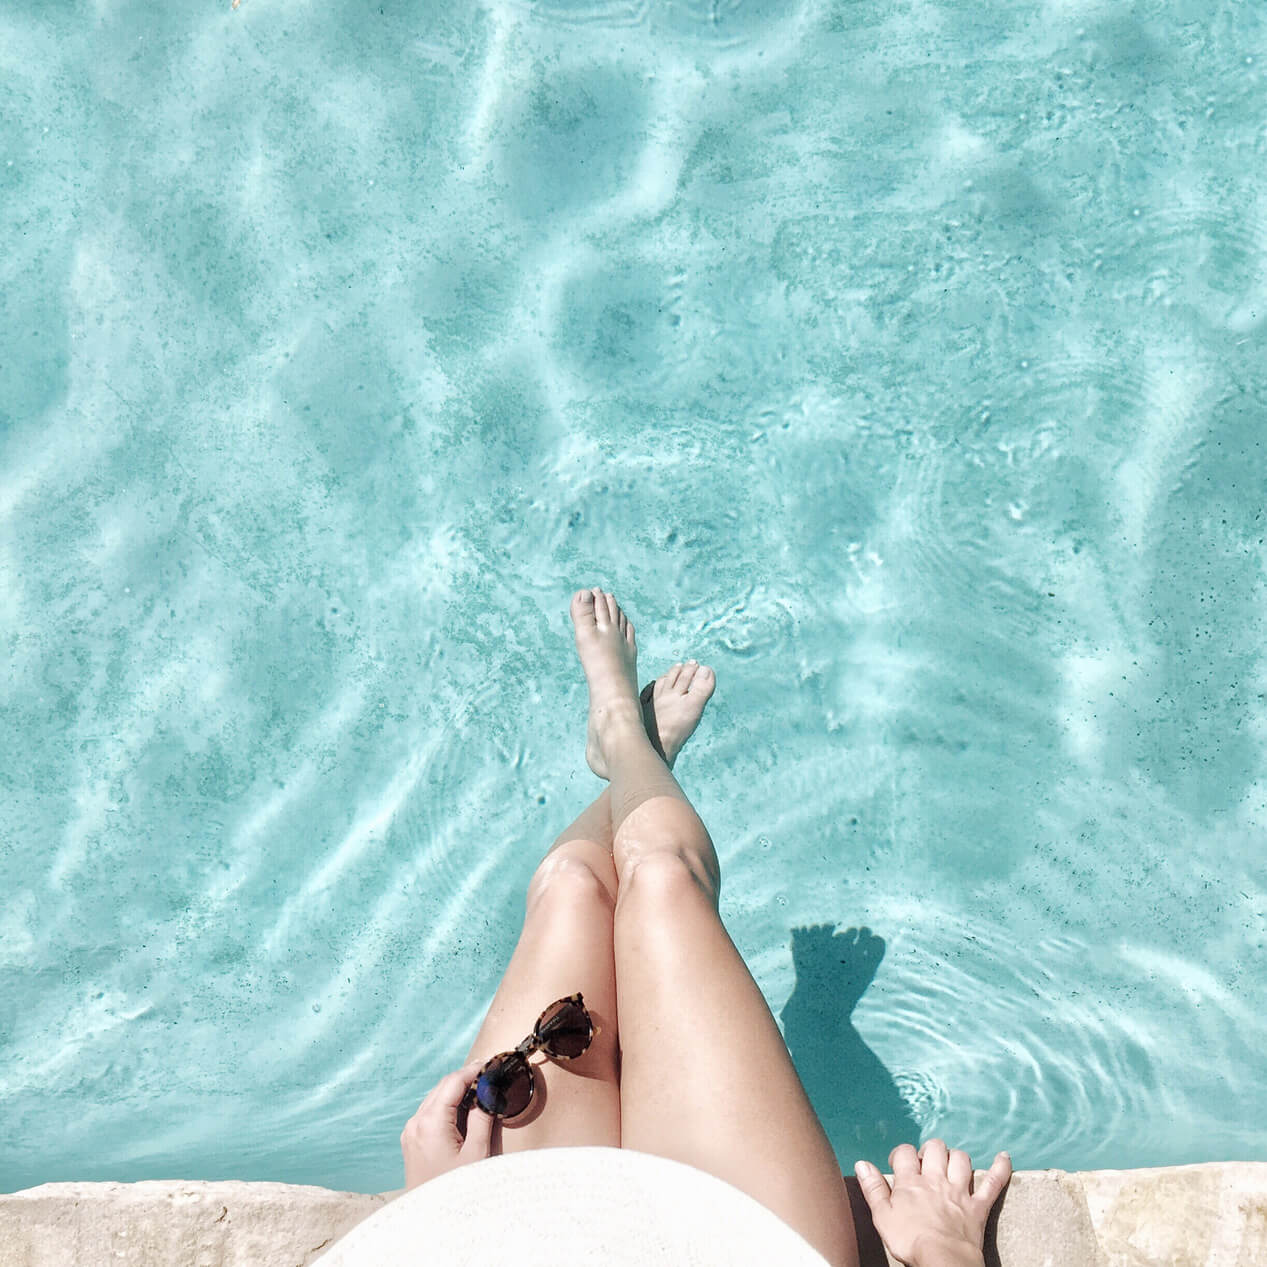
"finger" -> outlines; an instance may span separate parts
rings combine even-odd
[[[471,1111],[463,1112],[463,1102],[474,1072],[471,1065],[446,1076],[440,1084],[438,1098],[430,1116],[430,1121],[438,1127],[442,1124],[445,1134],[451,1139],[464,1140],[459,1121],[464,1115],[467,1119],[464,1124],[469,1132]],[[475,1118],[486,1117],[484,1113],[475,1108],[474,1113]],[[463,1145],[459,1144],[459,1153]]]
[[[433,1110],[440,1087],[438,1083],[428,1093],[420,1103],[411,1120],[415,1122],[428,1118],[432,1115]]]
[[[950,1151],[947,1169],[947,1177],[951,1183],[967,1189],[972,1178],[972,1168],[970,1156],[964,1151],[956,1149]]]
[[[444,1085],[444,1079],[440,1079],[428,1092],[424,1097],[419,1106],[418,1115],[430,1110],[441,1096]]]
[[[468,1084],[474,1081],[477,1074],[487,1062],[487,1058],[477,1058],[467,1062],[463,1067],[455,1072],[463,1077]]]
[[[479,1060],[469,1062],[461,1068],[448,1074],[436,1085],[423,1103],[422,1109],[433,1115],[455,1118],[457,1108],[484,1062]]]
[[[466,1135],[458,1156],[465,1160],[476,1160],[489,1157],[491,1149],[491,1136],[494,1124],[493,1116],[476,1107],[472,1107],[466,1122]]]
[[[891,1191],[887,1180],[877,1167],[868,1162],[860,1160],[855,1163],[855,1174],[859,1182],[859,1186],[873,1217],[888,1206],[891,1200]]]
[[[919,1151],[921,1174],[946,1177],[948,1164],[948,1153],[946,1143],[939,1138],[934,1138],[924,1142]]]
[[[895,1147],[891,1152],[889,1158],[890,1166],[896,1180],[918,1175],[920,1171],[920,1161],[915,1149],[911,1144],[907,1143]]]
[[[988,1209],[993,1205],[1012,1175],[1012,1166],[1010,1156],[1007,1152],[999,1152],[989,1170],[977,1183],[975,1189],[975,1198]]]

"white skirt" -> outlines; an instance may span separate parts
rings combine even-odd
[[[825,1267],[826,1260],[775,1214],[730,1184],[690,1166],[646,1153],[611,1147],[540,1148],[491,1158],[457,1168],[400,1196],[365,1219],[318,1259],[322,1267],[580,1267],[590,1264],[615,1267]]]

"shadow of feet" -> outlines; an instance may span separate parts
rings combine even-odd
[[[891,1149],[902,1142],[919,1143],[920,1129],[890,1073],[858,1033],[850,1019],[855,1006],[875,976],[885,953],[885,941],[864,926],[836,933],[834,924],[792,929],[792,951],[796,975],[795,986],[781,1013],[785,1040],[812,1103],[830,1139],[843,1173],[851,1176],[855,1160],[866,1159],[886,1170]]]

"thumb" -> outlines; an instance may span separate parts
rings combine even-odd
[[[868,1162],[861,1160],[855,1163],[855,1174],[859,1182],[860,1189],[868,1205],[873,1217],[890,1206],[891,1194],[888,1182],[878,1168]]]
[[[1011,1156],[1006,1152],[1000,1152],[996,1156],[993,1163],[984,1177],[974,1186],[974,1194],[977,1199],[988,1211],[1010,1180],[1012,1173]]]
[[[465,1139],[459,1153],[463,1161],[484,1159],[490,1155],[491,1137],[495,1119],[477,1106],[473,1105],[467,1119]]]

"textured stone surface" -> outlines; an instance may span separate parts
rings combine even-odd
[[[1162,1169],[1088,1172],[1078,1176],[1103,1250],[1105,1267],[1167,1267],[1171,1264],[1201,1264],[1210,1267],[1260,1267],[1267,1262],[1267,1165],[1226,1163]]]
[[[395,1194],[369,1195],[277,1183],[148,1181],[135,1183],[51,1183],[0,1198],[0,1267],[160,1267],[258,1267],[262,1264],[297,1267],[310,1263],[326,1248]]]
[[[1104,1267],[1103,1257],[1078,1174],[1059,1171],[1021,1172],[1014,1177],[1000,1203],[995,1230],[994,1243],[997,1261],[1005,1265],[1055,1267]]]
[[[0,1267],[260,1267],[303,1267],[321,1257],[340,1237],[400,1192],[370,1195],[272,1183],[172,1182],[51,1184],[0,1197]],[[1017,1173],[1002,1201],[986,1259],[994,1267],[1260,1267],[1267,1262],[1267,1163],[1216,1163],[1144,1170],[1083,1172],[1039,1171]],[[863,1267],[883,1267],[887,1259],[862,1227]]]

